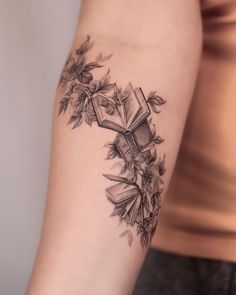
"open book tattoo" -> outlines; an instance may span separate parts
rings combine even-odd
[[[133,88],[130,81],[124,90],[115,83],[110,83],[110,71],[108,70],[105,75],[98,80],[94,79],[92,71],[101,67],[112,55],[106,56],[99,54],[93,62],[86,62],[86,54],[91,48],[93,44],[88,36],[83,44],[69,56],[64,69],[62,73],[59,85],[63,91],[63,96],[59,103],[59,115],[63,114],[69,109],[72,111],[68,123],[73,129],[78,127],[83,123],[91,126],[95,121],[99,127],[113,130],[115,134],[115,138],[113,142],[106,145],[108,149],[107,159],[112,160],[118,157],[121,161],[113,165],[120,167],[120,175],[103,174],[114,184],[106,189],[106,195],[108,199],[114,206],[114,210],[111,216],[117,216],[126,223],[128,228],[121,236],[127,235],[130,245],[133,238],[128,226],[135,227],[143,248],[147,246],[150,242],[157,226],[159,209],[161,208],[161,197],[164,182],[162,177],[166,171],[165,164],[165,155],[158,156],[156,146],[162,143],[164,139],[156,134],[155,127],[152,123],[151,114],[160,112],[159,109],[166,101],[153,91],[146,98],[141,88]]]

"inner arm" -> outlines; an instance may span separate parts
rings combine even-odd
[[[196,79],[201,49],[201,28],[198,1],[190,0],[173,1],[169,0],[164,2],[153,0],[147,2],[132,0],[115,1],[103,0],[83,1],[77,31],[57,88],[53,121],[51,165],[43,228],[36,261],[28,289],[27,295],[122,294],[131,294],[137,276],[158,223],[158,215],[172,173]],[[124,112],[123,121],[120,113]]]

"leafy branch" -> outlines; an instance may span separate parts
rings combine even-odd
[[[166,99],[165,101],[163,98],[156,94],[156,91],[151,91],[148,97],[147,102],[150,106],[153,112],[157,113],[161,112],[157,109],[157,107],[162,105],[166,103]]]
[[[61,76],[60,84],[63,89],[67,85],[69,85],[69,89],[65,93],[59,104],[58,115],[64,114],[68,110],[69,106],[74,110],[68,121],[69,126],[71,123],[73,129],[79,126],[84,122],[90,126],[97,120],[91,102],[91,97],[96,94],[101,93],[106,93],[110,91],[115,87],[115,83],[110,83],[110,74],[108,69],[107,73],[99,80],[94,80],[92,72],[95,69],[103,66],[102,63],[108,60],[111,56],[106,56],[98,55],[95,61],[90,62],[86,62],[86,53],[92,48],[93,44],[90,40],[89,35],[82,44],[75,52],[75,54],[70,55],[67,61]]]

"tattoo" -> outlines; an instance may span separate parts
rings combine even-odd
[[[92,45],[89,35],[84,43],[70,55],[63,70],[59,84],[64,93],[59,103],[59,115],[64,114],[68,109],[72,110],[68,123],[74,129],[84,123],[91,126],[95,121],[99,127],[115,131],[115,141],[105,145],[108,149],[107,159],[111,160],[118,159],[119,161],[114,163],[112,168],[120,169],[119,175],[103,174],[114,184],[106,189],[106,195],[108,199],[115,207],[111,216],[118,216],[120,220],[125,222],[128,228],[120,236],[127,236],[129,244],[131,246],[133,238],[128,226],[135,227],[143,248],[149,244],[155,231],[158,220],[158,214],[161,207],[161,197],[164,183],[162,177],[166,171],[165,162],[165,156],[157,156],[156,145],[163,143],[164,139],[156,134],[155,126],[152,122],[151,114],[160,112],[159,108],[167,102],[161,97],[153,90],[146,98],[141,88],[134,88],[130,82],[124,90],[115,83],[110,83],[110,70],[98,80],[94,79],[92,71],[103,66],[104,63],[112,57],[99,54],[93,62],[86,62],[86,53],[91,49]]]

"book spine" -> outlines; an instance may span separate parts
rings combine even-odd
[[[127,140],[125,136],[123,134],[119,133],[118,133],[116,137],[114,142],[121,156],[126,163],[132,161],[133,157],[133,152],[129,145]]]
[[[136,142],[132,132],[128,132],[130,133],[125,134],[125,137],[129,146],[133,153],[135,157],[140,153],[140,151],[139,147]]]

